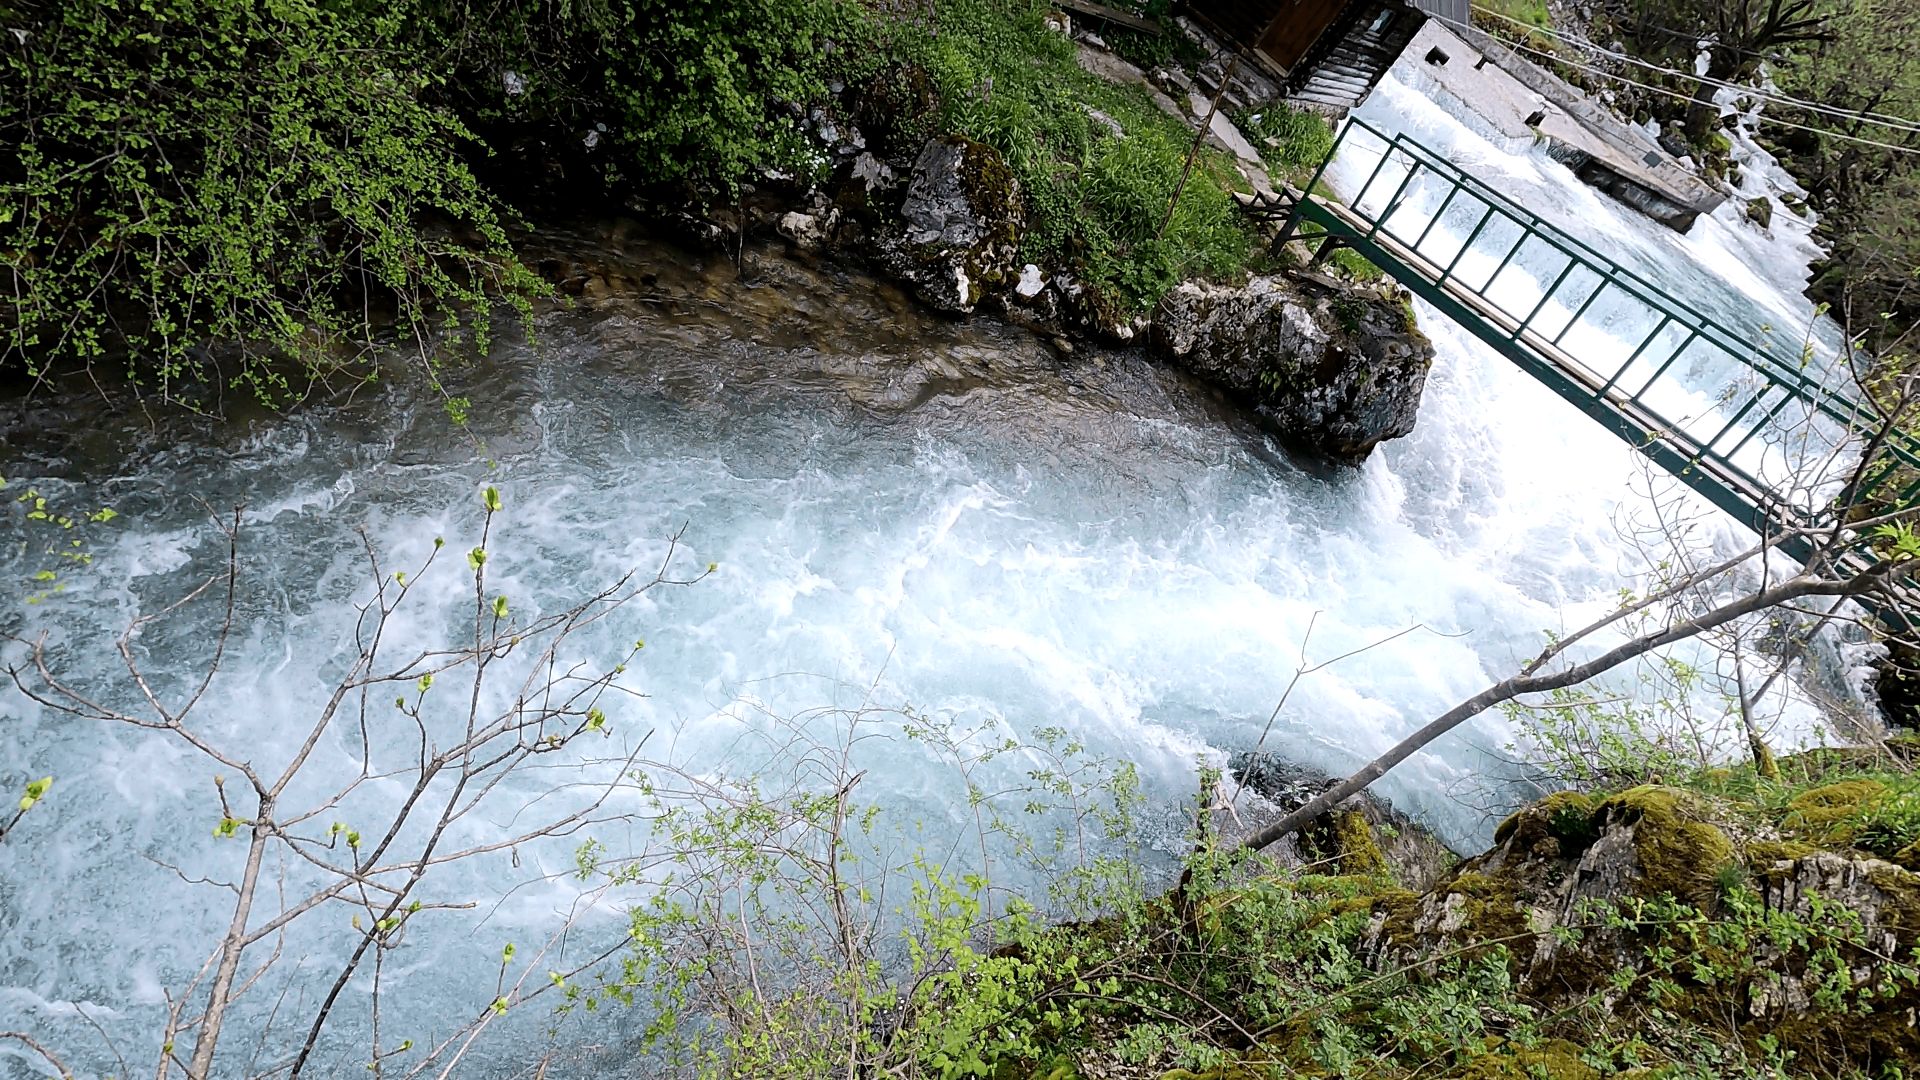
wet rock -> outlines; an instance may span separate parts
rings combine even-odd
[[[851,170],[852,179],[862,184],[867,192],[871,193],[876,190],[891,187],[895,181],[894,172],[888,164],[871,154],[863,152],[855,158]]]
[[[930,141],[916,160],[901,211],[901,224],[880,240],[878,260],[886,271],[910,285],[922,300],[937,309],[957,313],[971,312],[987,293],[1009,291],[1020,276],[1017,259],[1025,218],[1018,183],[1000,155],[990,147],[957,135]]]
[[[1109,344],[1130,344],[1137,334],[1134,318],[1125,311],[1104,291],[1062,274],[1053,279],[1053,289],[1058,291],[1062,316],[1075,327]]]
[[[1336,289],[1271,277],[1257,277],[1241,288],[1183,283],[1163,299],[1153,314],[1151,338],[1155,349],[1169,360],[1221,388],[1232,399],[1259,415],[1279,438],[1293,446],[1344,460],[1363,460],[1379,442],[1411,432],[1433,353],[1430,343],[1416,329],[1403,299],[1396,294]]]
[[[1749,200],[1746,204],[1744,214],[1747,219],[1763,229],[1770,229],[1773,215],[1773,205],[1772,200],[1765,196],[1759,196]]]
[[[1460,858],[1454,851],[1386,799],[1364,791],[1310,823],[1302,832],[1265,850],[1268,857],[1284,866],[1314,866],[1323,872],[1364,873],[1386,871],[1401,888],[1420,890],[1434,886]],[[1269,806],[1263,808],[1247,805],[1236,808],[1226,831],[1250,831],[1295,809],[1339,781],[1314,768],[1268,755],[1240,752],[1229,758],[1228,772]]]

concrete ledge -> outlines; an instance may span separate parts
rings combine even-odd
[[[1458,32],[1430,19],[1404,51],[1400,64],[1413,66],[1508,138],[1542,137],[1550,141],[1550,155],[1568,166],[1587,184],[1676,230],[1686,232],[1700,214],[1709,213],[1725,201],[1725,195],[1686,169],[1643,133],[1621,121],[1576,88],[1522,58],[1477,29]]]

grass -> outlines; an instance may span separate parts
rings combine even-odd
[[[944,0],[932,9],[929,32],[906,42],[906,58],[927,72],[942,99],[941,121],[947,129],[991,145],[1008,160],[1031,210],[1024,255],[1042,267],[1069,267],[1125,310],[1144,310],[1185,277],[1229,277],[1246,268],[1255,244],[1230,193],[1244,182],[1226,156],[1203,148],[1185,184],[1179,187],[1195,132],[1186,122],[1161,110],[1145,89],[1108,82],[1080,68],[1073,43],[1043,25],[1049,5],[1031,0]],[[1094,109],[1118,122],[1125,133],[1117,137],[1091,115]],[[1177,188],[1180,198],[1168,215]]]
[[[1253,143],[1276,180],[1284,180],[1298,187],[1305,186],[1333,148],[1335,135],[1327,120],[1314,113],[1295,109],[1278,102],[1260,109],[1242,111],[1232,115],[1233,122]]]
[[[1544,0],[1476,0],[1473,21],[1477,26],[1499,37],[1547,52],[1557,52],[1560,43],[1550,32],[1553,20]]]

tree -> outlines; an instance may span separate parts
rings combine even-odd
[[[1402,761],[1486,710],[1526,697],[1570,689],[1665,647],[1705,635],[1732,632],[1736,643],[1754,635],[1754,620],[1796,619],[1797,642],[1829,623],[1853,621],[1876,633],[1912,636],[1915,595],[1910,582],[1920,550],[1920,506],[1888,501],[1890,492],[1915,478],[1886,454],[1887,438],[1911,423],[1920,399],[1920,380],[1911,375],[1890,377],[1869,368],[1856,370],[1860,395],[1879,408],[1863,412],[1873,426],[1859,433],[1858,455],[1837,486],[1841,494],[1818,527],[1775,527],[1749,548],[1722,559],[1703,560],[1682,550],[1677,562],[1659,566],[1650,574],[1651,588],[1625,593],[1618,608],[1570,634],[1555,636],[1516,672],[1447,710],[1334,786],[1240,841],[1244,848],[1258,850],[1286,837],[1365,789]],[[1742,675],[1736,705],[1757,769],[1767,771],[1772,756],[1753,720],[1752,707],[1761,687],[1748,687]],[[1815,497],[1830,487],[1828,466],[1847,463],[1844,445],[1821,461],[1807,463],[1788,490]],[[1583,659],[1575,648],[1592,640],[1625,633],[1623,641]],[[1788,542],[1809,544],[1810,555],[1797,567],[1777,550]],[[1885,616],[1881,621],[1847,601],[1865,604]],[[1669,535],[1684,546],[1683,529]]]
[[[1719,114],[1713,99],[1724,83],[1753,77],[1767,61],[1781,59],[1788,49],[1834,40],[1835,9],[1828,0],[1628,0],[1623,20],[1661,53],[1673,49],[1692,72],[1691,60],[1697,48],[1709,57],[1704,80],[1696,85],[1686,118],[1689,138],[1703,144]]]
[[[630,739],[609,779],[516,820],[503,836],[478,842],[454,840],[488,795],[531,762],[610,735],[638,641],[613,662],[596,666],[575,656],[577,637],[652,589],[695,582],[705,575],[671,576],[677,535],[653,575],[628,574],[563,609],[526,613],[505,595],[489,595],[490,533],[503,504],[497,489],[488,487],[478,541],[464,556],[471,587],[471,638],[445,647],[401,650],[394,626],[423,603],[419,596],[452,562],[441,541],[411,570],[391,570],[369,541],[363,546],[371,592],[358,606],[353,655],[291,755],[272,765],[259,762],[255,747],[210,736],[200,712],[237,629],[235,613],[246,592],[240,569],[241,513],[219,523],[228,547],[225,565],[180,600],[132,624],[116,643],[134,706],[78,684],[61,672],[46,635],[7,638],[25,648],[25,659],[6,670],[15,687],[37,703],[75,719],[163,732],[221,771],[213,777],[214,834],[246,845],[237,878],[217,887],[228,894],[225,927],[198,975],[172,995],[155,1074],[164,1079],[176,1068],[193,1080],[234,1074],[217,1052],[233,1007],[280,961],[289,927],[325,912],[352,911],[353,933],[330,960],[337,968],[326,995],[295,1037],[288,1075],[309,1074],[313,1054],[351,979],[372,968],[373,1043],[365,1051],[374,1072],[400,1067],[412,1044],[380,1044],[381,970],[386,954],[404,941],[415,920],[463,903],[422,899],[422,884],[454,864],[540,840],[569,836],[607,818],[606,802],[638,761],[645,737]],[[204,603],[221,612],[205,666],[172,695],[143,668],[135,642],[141,633]],[[547,979],[505,978],[508,944],[501,980],[455,1035],[403,1062],[410,1075],[429,1067],[450,1071],[479,1032],[518,1003],[554,990]],[[342,778],[308,776],[321,746],[358,748],[358,767]],[[412,737],[394,742],[368,734],[397,730]]]
[[[140,391],[195,408],[216,408],[229,381],[278,406],[298,399],[320,382],[369,377],[375,345],[398,334],[430,361],[448,337],[484,348],[497,307],[525,312],[544,287],[512,254],[499,208],[464,164],[472,136],[457,118],[426,100],[438,74],[404,49],[397,17],[311,0],[265,5],[239,0],[112,0],[78,5],[29,0],[0,14],[0,267],[0,368],[41,378],[98,365],[121,368]]]

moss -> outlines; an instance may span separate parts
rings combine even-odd
[[[1549,1077],[1553,1080],[1599,1080],[1600,1074],[1581,1059],[1581,1046],[1565,1040],[1554,1040],[1534,1047],[1507,1046],[1475,1056],[1459,1071],[1447,1074],[1460,1080],[1537,1080],[1541,1077]]]
[[[1347,874],[1381,874],[1387,872],[1388,867],[1372,827],[1362,812],[1357,809],[1350,809],[1338,815],[1334,823],[1333,832],[1342,871]]]
[[[1697,797],[1679,789],[1645,784],[1610,797],[1601,804],[1595,818],[1603,827],[1609,820],[1633,824],[1635,848],[1646,896],[1666,894],[1702,907],[1711,907],[1718,899],[1716,876],[1720,868],[1734,857],[1734,846],[1723,831],[1702,819],[1705,811]]]
[[[1764,873],[1779,863],[1796,861],[1814,853],[1818,849],[1807,843],[1789,840],[1756,841],[1747,845],[1745,852],[1749,865],[1759,872]]]
[[[1369,822],[1359,809],[1350,809],[1325,813],[1300,831],[1299,842],[1301,854],[1312,862],[1328,864],[1341,875],[1379,875],[1387,873],[1389,868]]]
[[[1920,944],[1920,874],[1907,869],[1881,865],[1867,864],[1866,876],[1869,883],[1881,892],[1887,899],[1878,921],[1882,927],[1893,932],[1903,948],[1909,948]]]
[[[1598,835],[1594,827],[1595,800],[1590,796],[1576,791],[1562,791],[1553,793],[1509,817],[1498,826],[1495,833],[1495,844],[1509,844],[1517,852],[1533,852],[1545,840],[1556,840],[1561,855],[1573,855],[1589,846]]]
[[[1853,779],[1830,784],[1804,792],[1788,803],[1781,823],[1782,827],[1816,842],[1826,844],[1850,844],[1860,831],[1861,820],[1866,811],[1889,792],[1887,786],[1875,780]]]
[[[1910,871],[1920,871],[1920,841],[1915,841],[1896,851],[1890,858],[1896,864]]]
[[[1464,911],[1466,932],[1473,937],[1488,941],[1495,941],[1523,936],[1532,931],[1525,906],[1521,901],[1515,884],[1505,876],[1471,872],[1459,874],[1443,888],[1444,894],[1465,897]]]
[[[1376,916],[1383,916],[1382,935],[1385,942],[1391,945],[1405,944],[1411,941],[1422,898],[1419,894],[1403,889],[1385,890],[1373,898],[1371,908]]]

